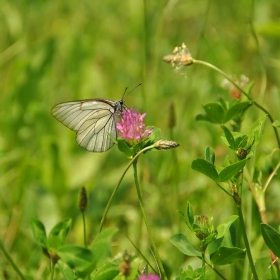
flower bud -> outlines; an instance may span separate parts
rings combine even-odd
[[[245,149],[241,148],[242,149],[238,149],[237,154],[238,159],[241,160],[245,159],[248,153],[249,152]]]
[[[163,150],[172,149],[177,147],[180,145],[177,142],[173,141],[166,140],[162,139],[163,140],[159,140],[155,143],[155,147],[159,150]]]
[[[201,240],[204,240],[213,233],[212,217],[210,220],[207,216],[203,215],[198,215],[200,216],[195,216],[195,219],[194,224],[196,225],[194,228],[195,235]]]
[[[122,275],[126,276],[126,277],[130,275],[131,268],[130,261],[130,257],[126,250],[123,255],[123,259],[121,263],[119,264],[120,272]]]
[[[79,200],[78,205],[81,212],[85,212],[87,208],[87,195],[85,187],[82,187],[81,191],[80,189]]]

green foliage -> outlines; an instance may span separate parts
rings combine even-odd
[[[183,212],[179,212],[183,218],[186,224],[189,228],[201,241],[200,248],[207,248],[208,253],[211,261],[213,265],[225,265],[233,263],[240,260],[244,260],[246,254],[246,250],[236,247],[236,232],[235,227],[233,223],[239,218],[235,215],[229,217],[225,220],[218,226],[215,232],[213,228],[210,219],[203,219],[208,222],[206,223],[208,230],[206,231],[201,228],[201,223],[195,223],[195,217],[206,217],[204,216],[193,216],[192,208],[189,202],[188,202],[186,214],[185,216]],[[195,256],[201,259],[204,257],[202,253],[196,250],[190,243],[185,235],[181,234],[177,234],[170,237],[170,242],[180,250],[184,254],[188,256]],[[203,239],[201,237],[197,232],[206,232]]]
[[[147,153],[138,160],[140,182],[145,207],[151,222],[153,234],[167,273],[167,278],[173,280],[180,274],[181,279],[195,278],[222,279],[210,266],[204,272],[201,258],[187,257],[167,240],[178,233],[187,236],[188,243],[176,241],[185,250],[202,254],[196,234],[186,234],[183,229],[199,230],[191,208],[177,216],[176,211],[186,209],[187,198],[192,204],[195,213],[211,213],[217,233],[221,222],[238,211],[235,202],[239,199],[245,218],[247,232],[259,278],[276,278],[268,264],[274,262],[270,257],[268,247],[275,251],[278,245],[273,243],[277,234],[267,226],[262,226],[263,236],[260,232],[260,221],[277,229],[279,225],[279,145],[276,135],[279,131],[280,86],[279,47],[279,0],[251,2],[245,1],[229,1],[226,6],[222,1],[201,2],[179,1],[14,1],[2,0],[0,18],[0,213],[0,242],[12,258],[2,252],[0,260],[0,279],[15,279],[20,277],[15,267],[21,270],[25,279],[52,279],[47,260],[57,261],[53,279],[78,279],[66,261],[56,259],[59,249],[70,245],[67,260],[80,273],[86,273],[91,264],[96,264],[100,278],[124,278],[119,272],[120,253],[126,249],[133,255],[136,250],[124,235],[128,235],[150,263],[154,262],[135,192],[131,169],[127,172],[113,200],[103,227],[105,233],[109,227],[119,228],[112,245],[110,237],[96,243],[101,236],[97,234],[102,215],[113,190],[128,162],[116,145],[106,153],[88,153],[76,144],[75,133],[60,125],[50,114],[51,108],[60,102],[96,98],[121,100],[125,87],[131,89],[141,81],[143,85],[125,97],[125,105],[147,113],[146,124],[160,128],[162,136],[157,136],[158,128],[151,136],[155,139],[171,139],[181,144],[179,148],[161,153]],[[212,251],[230,255],[233,261],[221,270],[225,279],[242,279],[251,274],[250,268],[246,272],[248,257],[247,249],[244,266],[234,261],[244,255],[240,227],[232,224],[224,231],[228,233]],[[195,63],[187,67],[178,65],[177,73],[161,59],[182,43],[183,38],[193,58],[209,62],[225,72],[248,96],[242,93],[231,83],[224,84],[224,76],[218,72]],[[89,206],[85,214],[89,247],[85,252],[85,266],[75,255],[81,248],[83,236],[82,218],[77,205],[77,195],[82,185],[88,190]],[[130,261],[132,279],[136,279],[146,263],[135,257]],[[130,157],[136,152],[119,141],[118,145]],[[208,243],[205,259],[210,263],[209,251],[215,239]],[[246,86],[240,82],[242,74],[250,78]],[[212,262],[224,261],[216,254]],[[256,102],[266,110],[262,112]],[[87,257],[92,254],[91,263]],[[215,271],[221,271],[218,264]]]
[[[179,270],[179,274],[180,273],[178,277],[176,277],[176,280],[202,280],[204,276],[203,277],[204,273],[202,268],[200,268],[193,270],[194,269],[190,266],[185,267],[187,268],[182,268],[182,266]]]
[[[98,268],[98,273],[94,273],[94,279],[105,279],[101,277],[110,277],[107,279],[111,279],[119,274],[118,265],[107,261],[109,257],[111,257],[110,243],[117,230],[114,228],[110,228],[106,229],[97,236],[92,243],[90,250],[83,247],[72,245],[65,245],[66,239],[72,222],[70,218],[56,224],[52,229],[47,238],[44,226],[41,222],[33,218],[31,220],[31,227],[33,231],[33,235],[38,244],[42,247],[43,251],[55,266],[58,261],[58,266],[66,279],[73,279],[84,278],[88,276],[95,270]]]
[[[201,257],[201,252],[197,251],[189,242],[186,236],[182,234],[176,234],[170,237],[170,242],[176,247],[184,254],[188,256],[192,256]]]
[[[245,159],[241,161],[231,164],[225,167],[219,171],[217,169],[213,164],[208,161],[204,159],[198,158],[192,162],[192,169],[193,169],[207,176],[213,180],[218,183],[221,182],[225,182],[233,178],[239,171],[243,169],[248,159]]]
[[[203,105],[203,107],[206,113],[205,115],[200,114],[195,118],[198,120],[203,120],[211,122],[218,124],[224,124],[244,114],[244,113],[252,104],[252,103],[248,101],[244,102],[239,102],[235,99],[231,100],[232,101],[227,104],[221,97],[219,101],[214,103],[214,102]]]
[[[280,233],[270,226],[266,224],[261,224],[261,227],[262,235],[266,244],[279,259],[280,253]]]

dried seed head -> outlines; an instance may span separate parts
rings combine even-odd
[[[169,54],[171,55],[164,56],[163,60],[166,62],[171,64],[173,68],[174,66],[175,68],[175,72],[179,72],[184,66],[187,66],[193,64],[193,59],[189,51],[184,43],[183,42],[181,47],[175,47],[175,49],[173,51],[174,54]]]
[[[178,143],[174,141],[165,140],[161,139],[163,140],[159,140],[155,143],[155,147],[159,150],[161,150],[172,149],[178,147],[179,145]]]
[[[85,212],[87,208],[87,195],[85,187],[82,187],[80,191],[79,197],[79,201],[78,205],[81,212]]]

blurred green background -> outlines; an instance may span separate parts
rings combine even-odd
[[[180,232],[186,234],[195,247],[199,243],[190,233],[177,213],[178,209],[184,211],[188,199],[192,205],[196,214],[213,215],[215,227],[228,216],[236,213],[233,201],[222,193],[209,179],[190,169],[192,159],[203,157],[206,146],[214,147],[217,155],[217,163],[222,165],[228,151],[221,140],[222,130],[217,126],[195,120],[195,116],[203,111],[201,104],[218,101],[219,96],[229,100],[228,90],[221,87],[222,77],[211,70],[199,65],[193,65],[176,74],[171,66],[163,62],[162,57],[184,42],[194,58],[210,62],[228,73],[237,77],[244,75],[256,82],[251,95],[271,112],[275,119],[279,118],[280,36],[280,0],[262,1],[184,1],[180,0],[160,1],[75,1],[14,1],[2,0],[0,12],[0,203],[0,238],[22,271],[33,279],[45,279],[49,273],[47,261],[34,241],[29,223],[30,217],[38,218],[44,223],[48,231],[59,221],[68,217],[73,218],[73,225],[68,240],[70,244],[83,245],[82,220],[77,207],[77,199],[80,188],[85,185],[89,195],[89,208],[87,212],[88,235],[91,240],[97,233],[101,217],[107,202],[128,161],[115,147],[105,153],[88,153],[76,144],[74,133],[55,120],[50,113],[52,107],[60,102],[92,98],[121,99],[125,87],[131,89],[142,81],[143,86],[126,96],[126,105],[147,113],[146,124],[160,127],[165,138],[180,142],[180,147],[173,151],[151,152],[141,157],[139,162],[141,182],[145,203],[159,251],[171,279],[177,274],[180,266],[189,264],[199,268],[200,260],[184,257],[168,240],[171,235]],[[113,255],[126,249],[131,253],[136,251],[124,235],[128,235],[153,263],[147,235],[141,216],[132,171],[129,171],[119,189],[109,212],[105,226],[120,228],[113,242]],[[248,209],[247,221],[252,223],[251,239],[254,257],[264,272],[269,263],[269,255],[260,236],[258,212],[245,186],[244,202]],[[267,156],[277,145],[271,126],[268,121],[257,157],[253,160],[266,176],[273,166]],[[268,194],[268,222],[277,228],[279,222],[279,175],[271,185]],[[251,124],[264,114],[252,106],[247,114],[242,129],[243,134],[249,133]],[[0,257],[0,279],[17,279],[14,272],[1,252]],[[175,105],[176,127],[171,131],[168,125],[171,102]],[[230,274],[230,267],[220,267],[221,272],[226,276]]]

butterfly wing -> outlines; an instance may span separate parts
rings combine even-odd
[[[123,100],[117,102],[101,99],[91,99],[87,100],[67,102],[56,105],[52,110],[52,115],[63,124],[72,130],[76,132],[76,140],[80,147],[92,152],[103,152],[108,150],[114,145],[114,141],[109,137],[108,132],[115,137],[117,137],[116,123],[121,119]]]

